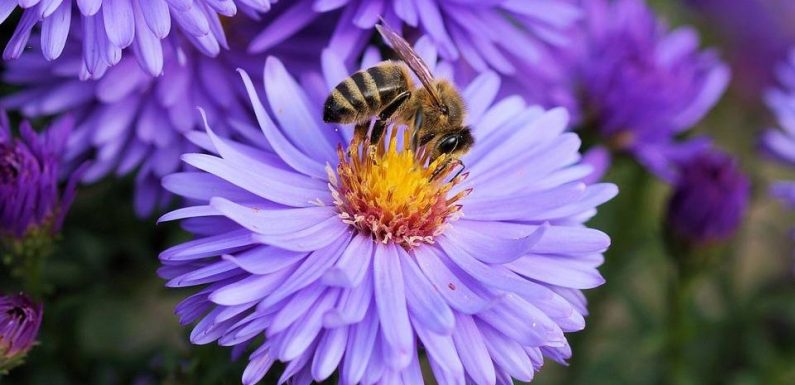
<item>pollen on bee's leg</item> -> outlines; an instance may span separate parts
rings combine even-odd
[[[419,155],[410,146],[411,131],[393,128],[383,135],[376,145],[354,138],[346,151],[340,146],[337,151],[339,161],[334,178],[329,178],[334,203],[342,221],[359,232],[368,235],[375,241],[385,243],[394,243],[408,249],[424,243],[434,243],[434,237],[440,235],[448,222],[457,218],[461,209],[459,201],[469,194],[470,189],[458,192],[451,197],[447,195],[455,186],[466,178],[466,174],[449,175],[457,168],[445,154],[429,163],[427,152],[422,149]]]

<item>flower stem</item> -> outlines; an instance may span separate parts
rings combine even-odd
[[[668,326],[666,344],[666,364],[665,373],[662,377],[664,384],[687,384],[689,377],[686,356],[686,346],[690,338],[691,326],[691,321],[689,309],[692,291],[692,276],[678,267],[672,273],[669,281],[668,296],[668,316],[667,320]]]

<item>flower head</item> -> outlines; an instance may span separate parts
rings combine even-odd
[[[726,240],[733,236],[739,227],[745,214],[750,194],[750,183],[746,175],[741,172],[735,159],[717,150],[703,152],[680,164],[677,178],[674,184],[674,190],[668,204],[667,215],[667,225],[675,237],[689,244],[698,245],[709,244]]]
[[[599,135],[604,143],[615,150],[628,152],[658,175],[669,180],[673,177],[673,163],[703,149],[703,142],[677,143],[674,137],[691,128],[709,111],[723,93],[729,78],[729,71],[713,51],[698,51],[698,35],[692,28],[682,27],[670,31],[642,0],[587,1],[585,19],[580,46],[572,49],[576,52],[571,55],[571,88],[577,104],[574,108],[578,117],[578,125]]]
[[[13,138],[8,118],[4,112],[0,116],[0,240],[21,239],[32,233],[36,233],[50,237],[59,231],[65,215],[74,197],[77,173],[75,173],[63,193],[59,193],[58,184],[60,173],[63,172],[61,159],[63,148],[73,124],[73,120],[67,117],[56,122],[42,134],[37,134],[27,122],[20,124],[20,138]]]
[[[34,345],[41,324],[43,313],[43,308],[41,304],[37,304],[25,295],[18,294],[16,295],[0,296],[0,373],[5,372],[20,364],[27,353]]]
[[[339,164],[335,174],[331,169],[328,173],[334,202],[341,219],[361,233],[368,234],[374,241],[386,243],[393,242],[408,249],[422,243],[434,244],[434,237],[443,231],[443,225],[462,208],[456,203],[471,190],[467,190],[448,198],[447,194],[462,178],[445,181],[446,173],[437,173],[437,168],[451,168],[446,156],[439,157],[426,166],[421,156],[408,148],[398,149],[398,131],[394,129],[387,142],[374,146],[354,140],[347,152],[338,147]],[[410,143],[409,131],[403,130],[401,143]]]
[[[182,160],[199,170],[168,175],[162,183],[173,193],[186,197],[194,204],[165,215],[160,220],[181,220],[198,238],[161,252],[161,273],[171,287],[203,287],[176,307],[182,323],[198,322],[190,335],[193,343],[244,347],[261,335],[267,337],[251,354],[242,383],[257,384],[277,359],[287,364],[279,383],[322,381],[338,371],[340,384],[373,383],[423,384],[417,350],[425,349],[434,376],[452,383],[492,384],[531,380],[546,356],[562,362],[572,353],[563,333],[583,329],[586,310],[581,289],[596,287],[604,281],[596,270],[610,241],[606,235],[583,225],[599,205],[616,194],[615,185],[580,183],[592,168],[579,164],[577,135],[564,132],[568,115],[561,109],[545,111],[513,96],[494,103],[500,78],[492,73],[482,74],[461,91],[469,107],[468,119],[478,143],[462,160],[467,170],[460,174],[442,158],[430,164],[409,147],[404,127],[391,127],[378,145],[351,142],[352,127],[330,127],[321,122],[323,100],[336,83],[350,73],[332,51],[325,51],[323,77],[305,76],[299,85],[276,58],[269,58],[265,67],[265,107],[247,74],[242,74],[263,135],[256,142],[267,142],[268,150],[218,137],[212,129],[189,135],[212,154],[185,154]]]
[[[75,41],[80,38],[82,54],[77,54],[83,59],[78,65],[81,78],[101,78],[108,68],[117,64],[122,60],[124,48],[130,48],[134,51],[142,70],[153,76],[159,76],[164,68],[164,40],[175,42],[189,42],[199,51],[208,56],[217,56],[223,47],[228,47],[227,36],[220,17],[232,17],[240,10],[248,14],[269,11],[272,0],[107,0],[65,0],[61,1],[17,0],[5,0],[0,7],[0,24],[18,7],[22,9],[21,18],[3,53],[4,60],[19,58],[28,45],[34,26],[41,24],[41,50],[45,59],[52,60],[61,57],[68,40]],[[180,40],[172,39],[179,34]]]
[[[766,101],[768,106],[775,114],[781,129],[770,128],[762,135],[762,147],[766,154],[790,166],[795,165],[795,50],[792,50],[787,59],[778,68],[779,88],[769,90],[766,95]],[[779,181],[773,185],[772,190],[773,195],[795,207],[795,182],[789,181]]]
[[[122,175],[137,171],[135,206],[140,215],[146,215],[169,198],[160,188],[160,178],[180,168],[179,155],[196,148],[182,135],[200,125],[194,109],[203,105],[213,126],[225,135],[247,135],[244,126],[254,118],[245,106],[245,92],[236,75],[234,68],[244,68],[257,73],[264,58],[247,55],[243,49],[256,24],[243,18],[227,24],[230,47],[215,58],[210,58],[195,49],[181,47],[176,37],[164,39],[164,71],[162,76],[152,77],[133,57],[125,56],[100,79],[83,81],[78,79],[82,61],[79,45],[68,44],[60,60],[48,62],[34,53],[27,53],[18,60],[10,63],[3,78],[5,82],[23,87],[20,91],[0,100],[5,107],[20,110],[24,116],[35,117],[56,115],[72,112],[77,118],[76,126],[66,143],[65,157],[70,164],[77,164],[87,157],[92,159],[92,165],[84,175],[84,182],[93,182],[111,173]],[[306,67],[305,54],[322,48],[318,39],[304,39],[301,49],[288,47],[283,54],[288,61],[299,68]],[[281,46],[273,49],[280,53]]]

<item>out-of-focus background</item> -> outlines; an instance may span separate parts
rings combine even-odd
[[[46,266],[46,280],[54,289],[45,312],[39,345],[31,352],[26,364],[0,380],[1,384],[18,385],[179,385],[239,384],[244,360],[232,361],[229,350],[213,345],[199,347],[188,345],[189,329],[180,325],[173,313],[174,305],[189,293],[167,288],[156,274],[158,252],[190,237],[173,223],[155,225],[155,216],[142,220],[135,216],[131,200],[133,182],[131,176],[82,187],[68,218],[59,247]],[[685,305],[688,321],[674,332],[681,333],[686,353],[682,364],[687,384],[795,384],[795,277],[791,229],[795,223],[795,215],[766,192],[770,181],[795,178],[795,172],[759,156],[757,143],[760,132],[776,123],[761,97],[765,77],[770,77],[769,55],[746,29],[762,25],[775,30],[783,40],[772,45],[795,45],[795,12],[752,17],[769,17],[765,23],[746,23],[746,19],[718,20],[697,3],[722,3],[716,0],[682,2],[659,0],[650,2],[671,25],[692,24],[700,30],[704,45],[718,47],[722,58],[732,63],[733,81],[727,93],[694,131],[711,135],[720,147],[740,158],[742,169],[753,179],[753,198],[746,220],[732,243],[712,252],[708,269],[693,280],[692,300]],[[673,257],[662,241],[662,224],[669,188],[628,158],[617,158],[605,179],[620,185],[621,195],[603,206],[591,225],[610,234],[614,243],[601,270],[608,283],[587,292],[590,313],[586,330],[569,336],[574,354],[567,368],[549,361],[533,382],[543,385],[654,384],[668,383],[665,340],[671,328],[666,278],[670,273]],[[0,291],[14,290],[4,270],[0,274]],[[13,29],[6,22],[0,33],[5,41]],[[757,38],[764,40],[770,31],[759,31]]]

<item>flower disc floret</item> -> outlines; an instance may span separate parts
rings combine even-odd
[[[427,157],[417,154],[407,146],[399,150],[397,140],[398,130],[393,130],[384,147],[383,141],[377,145],[369,145],[354,138],[347,152],[340,145],[338,152],[340,162],[337,168],[338,179],[329,171],[330,186],[335,204],[343,221],[380,242],[386,243],[392,241],[406,248],[416,246],[421,243],[433,243],[433,238],[441,233],[448,219],[454,219],[462,206],[456,203],[472,190],[465,190],[448,199],[446,194],[466,176],[458,175],[451,179],[447,178],[456,167],[449,157],[442,156],[429,163]],[[409,130],[402,130],[403,143],[409,143]]]

